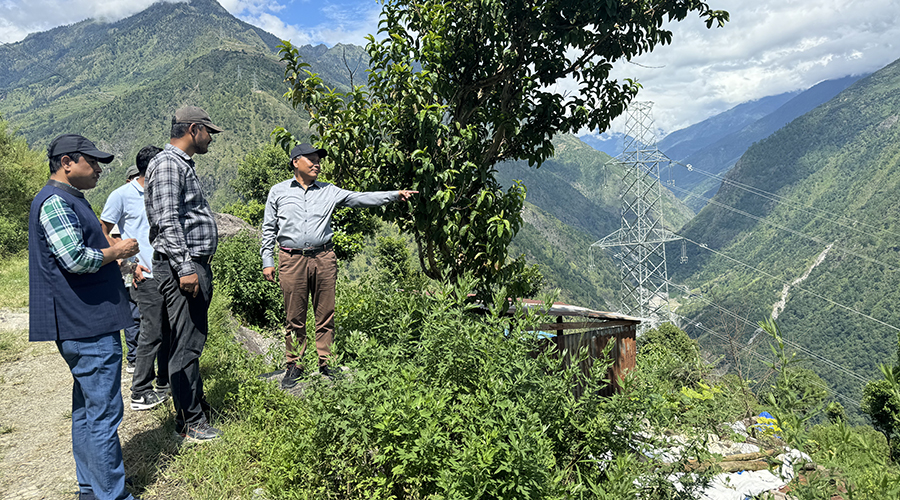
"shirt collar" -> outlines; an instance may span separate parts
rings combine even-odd
[[[129,184],[133,186],[138,192],[142,194],[144,193],[144,189],[136,179],[129,182]]]
[[[170,143],[167,143],[164,148],[164,150],[169,150],[175,152],[179,156],[185,161],[193,165],[193,161],[192,158],[179,148],[175,146]]]
[[[291,180],[290,187],[297,187],[303,189],[302,185],[295,179],[297,178],[292,178]],[[314,181],[309,187],[308,189],[314,189],[312,188],[318,189],[321,187],[318,181]]]
[[[84,198],[84,194],[79,190],[69,184],[57,181],[53,179],[48,179],[47,184],[61,189],[75,196],[79,197]]]

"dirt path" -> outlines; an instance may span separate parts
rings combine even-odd
[[[71,445],[71,401],[72,379],[67,366],[52,342],[27,343],[16,360],[0,364],[0,500],[60,499],[71,500],[77,498],[78,491]],[[134,436],[160,432],[161,422],[152,412],[133,412],[129,407],[131,376],[123,371],[122,384],[126,407],[124,419],[119,431],[126,457],[126,474],[131,475],[133,471],[129,470],[129,444]],[[27,312],[0,310],[0,329],[14,332],[15,338],[27,338]]]

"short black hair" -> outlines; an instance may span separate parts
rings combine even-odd
[[[175,139],[183,137],[188,131],[191,125],[197,125],[200,127],[206,128],[204,124],[199,122],[194,122],[192,123],[173,123],[171,129],[170,138]]]
[[[72,152],[70,153],[65,153],[54,156],[49,158],[49,167],[51,175],[57,172],[61,167],[61,158],[64,156],[68,156],[71,160],[75,162],[79,162],[82,157],[82,153],[76,152]]]
[[[152,158],[162,151],[162,148],[152,145],[147,145],[139,151],[136,157],[135,163],[138,169],[139,176],[144,176]]]

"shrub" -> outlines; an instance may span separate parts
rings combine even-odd
[[[0,117],[0,256],[15,254],[27,247],[28,221],[31,201],[47,180],[49,175],[46,157],[46,153],[30,149],[24,139],[15,135],[7,130],[7,123]]]
[[[213,264],[215,280],[220,290],[230,298],[234,314],[250,324],[268,329],[277,328],[284,323],[284,309],[282,292],[277,284],[266,281],[262,273],[262,260],[260,254],[260,245],[258,239],[247,232],[243,232],[220,243]]]
[[[571,390],[579,369],[565,369],[550,353],[538,354],[538,337],[527,329],[538,318],[524,315],[513,318],[483,313],[468,300],[473,281],[457,286],[443,285],[427,292],[394,292],[375,280],[370,281],[340,284],[336,322],[338,327],[334,352],[341,362],[352,367],[351,375],[332,384],[310,384],[304,391],[304,401],[291,413],[274,412],[285,428],[264,438],[259,448],[276,450],[265,467],[271,477],[265,482],[268,492],[278,498],[632,498],[640,493],[647,498],[689,498],[695,477],[686,477],[686,493],[676,493],[666,476],[673,469],[638,460],[639,450],[646,445],[637,440],[641,416],[648,411],[647,399],[634,392],[601,399],[597,394],[609,365],[599,362],[587,381],[586,395],[576,401]],[[257,423],[262,428],[271,428],[268,420]]]

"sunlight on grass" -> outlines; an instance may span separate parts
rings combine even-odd
[[[18,309],[27,307],[28,303],[28,276],[27,255],[23,251],[21,254],[7,257],[0,259],[0,308],[5,309]]]

